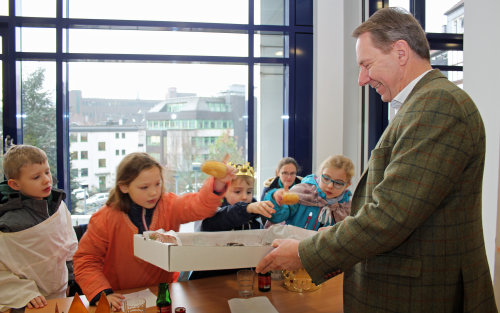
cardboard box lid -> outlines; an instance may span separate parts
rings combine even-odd
[[[134,255],[165,270],[170,271],[211,270],[253,267],[257,266],[258,262],[272,249],[270,245],[275,238],[287,238],[302,239],[315,234],[316,232],[288,225],[275,225],[268,229],[220,232],[175,233],[181,239],[182,245],[174,245],[149,239],[141,235],[134,235]],[[243,246],[226,246],[228,242],[245,244]]]

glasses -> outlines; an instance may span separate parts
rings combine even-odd
[[[341,189],[346,186],[346,183],[342,181],[338,180],[334,180],[324,175],[321,175],[321,179],[324,184],[328,185],[331,183],[332,183],[334,188],[337,189]]]
[[[284,176],[296,176],[297,173],[295,172],[281,172],[280,174]]]

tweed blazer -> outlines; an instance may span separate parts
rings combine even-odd
[[[485,156],[485,132],[483,122],[475,105],[466,93],[452,83],[437,70],[432,70],[419,81],[386,129],[372,153],[366,170],[363,174],[353,196],[351,216],[331,228],[301,242],[299,246],[299,254],[304,267],[316,283],[320,283],[344,271],[344,312],[497,312],[484,244],[481,207],[482,182]]]

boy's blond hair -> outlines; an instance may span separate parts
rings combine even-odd
[[[37,164],[41,164],[45,163],[48,159],[46,153],[38,147],[22,144],[24,145],[15,145],[10,148],[4,156],[3,167],[4,173],[7,179],[18,179],[20,175],[21,169],[24,165]]]
[[[237,180],[241,180],[247,183],[249,186],[254,187],[255,179],[253,177],[249,176],[238,175],[234,178],[232,179],[232,183],[236,182]]]
[[[348,158],[342,155],[332,155],[322,162],[320,169],[321,169],[319,175],[321,175],[321,174],[325,168],[333,168],[342,169],[344,170],[346,174],[347,182],[351,182],[351,180],[354,175],[354,165],[352,161]]]

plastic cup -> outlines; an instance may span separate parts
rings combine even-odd
[[[143,298],[131,298],[129,299],[125,299],[123,302],[123,312],[126,313],[145,313],[146,311],[146,300]]]
[[[252,270],[238,270],[237,275],[238,289],[240,297],[249,297],[253,296],[253,288],[255,276],[255,272]]]

